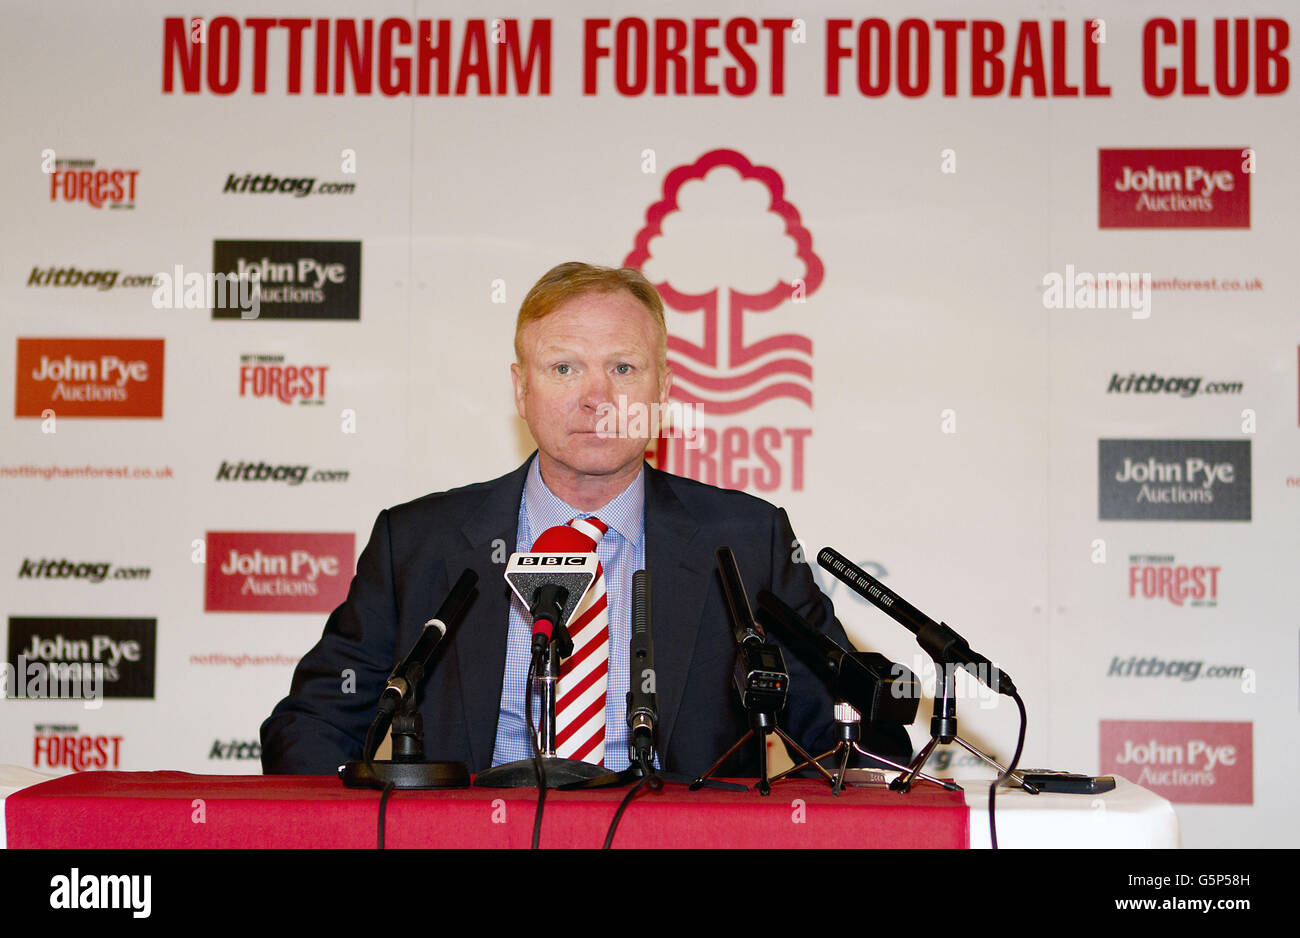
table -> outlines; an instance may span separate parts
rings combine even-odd
[[[52,778],[0,766],[0,789],[8,847],[190,847],[369,848],[376,844],[379,793],[344,789],[334,777],[197,775],[178,772],[94,772]],[[880,847],[988,847],[987,781],[964,781],[965,793],[951,793],[923,784],[906,796],[880,789],[850,788],[836,799],[820,781],[797,779],[775,784],[772,796],[667,786],[662,793],[641,792],[625,812],[614,842],[617,847]],[[1098,796],[998,792],[999,845],[1005,847],[1178,847],[1178,824],[1170,803],[1122,778],[1113,792]],[[527,847],[531,841],[536,795],[534,789],[395,792],[386,812],[388,847]],[[541,846],[599,848],[624,789],[548,793]]]

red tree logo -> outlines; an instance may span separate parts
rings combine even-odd
[[[776,398],[792,398],[812,407],[812,342],[806,335],[783,333],[764,335],[751,314],[767,314],[786,302],[799,304],[821,286],[825,271],[796,207],[784,198],[784,181],[773,168],[754,165],[736,150],[719,149],[706,152],[695,163],[673,169],[666,177],[663,198],[652,205],[623,265],[639,269],[655,284],[666,304],[680,313],[703,315],[699,343],[671,332],[667,341],[668,359],[675,375],[671,398],[699,405],[712,416],[741,413]]]

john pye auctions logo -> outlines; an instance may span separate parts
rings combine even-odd
[[[1175,803],[1232,804],[1253,804],[1252,723],[1197,721],[1104,721],[1100,723],[1101,770],[1102,774],[1119,774]]]
[[[205,601],[205,612],[260,611],[311,612],[330,611],[345,598],[353,566],[354,536],[350,534],[259,532],[209,532],[207,539],[208,556]]]
[[[221,272],[240,284],[255,283],[258,303],[256,319],[360,319],[361,243],[356,241],[234,241],[216,240],[213,247],[213,271]],[[212,319],[249,319],[239,309],[213,304]]]
[[[12,675],[15,680],[7,689],[8,696],[19,698],[97,697],[152,699],[154,695],[154,654],[156,639],[156,620],[146,618],[10,617],[5,682]]]
[[[15,417],[43,417],[47,409],[59,416],[78,417],[162,417],[164,339],[132,339],[18,338]]]
[[[1099,520],[1251,520],[1250,441],[1227,440],[1099,440]]]
[[[1169,227],[1250,228],[1250,180],[1253,155],[1247,147],[1213,149],[1099,149],[1099,227],[1103,229]]]

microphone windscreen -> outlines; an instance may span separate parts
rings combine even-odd
[[[546,530],[533,542],[531,553],[593,553],[591,539],[570,525],[557,525]]]

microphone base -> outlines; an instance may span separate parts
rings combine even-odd
[[[886,767],[892,768],[905,774],[911,771],[911,766],[900,764],[884,756],[865,749],[855,743],[841,740],[835,748],[815,757],[813,763],[805,762],[801,763],[771,778],[772,783],[776,783],[828,758],[835,758],[838,770],[833,774],[832,793],[837,796],[846,785],[849,758],[854,752],[872,759]],[[963,791],[962,787],[954,782],[943,780],[919,771],[917,778],[937,785],[951,792]]]
[[[555,757],[543,757],[544,775],[547,789],[555,789],[608,776],[616,781],[608,783],[613,785],[622,784],[619,776],[603,766],[572,759]],[[493,767],[477,775],[473,783],[475,787],[499,788],[536,788],[538,779],[534,759],[523,759]]]
[[[938,744],[954,742],[1002,773],[1007,771],[998,761],[959,736],[955,736],[948,740],[933,736],[912,761],[906,772],[895,779],[890,785],[891,790],[907,793],[918,779],[924,777],[921,770]],[[1008,778],[1027,793],[1035,795],[1041,793],[1038,788],[1024,779],[1021,773],[1013,772]]]
[[[340,777],[345,787],[383,789],[390,781],[395,789],[411,790],[469,788],[471,783],[467,766],[462,762],[416,762],[408,763],[380,760],[370,763],[372,772],[368,772],[365,761],[356,760],[345,763],[339,770]]]
[[[760,775],[754,787],[764,796],[771,795],[771,779],[769,778],[767,756],[767,736],[774,732],[808,764],[817,769],[828,782],[834,784],[834,777],[776,724],[775,714],[761,711],[750,711],[751,728],[706,771],[691,782],[688,790],[695,791],[713,781],[711,777],[748,739],[755,738],[758,745]]]

